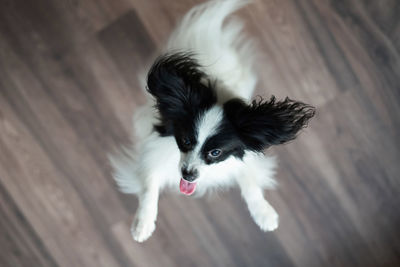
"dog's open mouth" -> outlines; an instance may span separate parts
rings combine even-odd
[[[196,188],[196,182],[190,182],[181,178],[180,183],[180,192],[186,195],[192,195],[194,192]]]

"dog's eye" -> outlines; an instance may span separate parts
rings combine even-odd
[[[191,142],[189,138],[188,137],[184,137],[183,139],[182,137],[182,141],[183,145],[187,147],[191,145]]]
[[[222,151],[219,149],[214,149],[209,152],[209,156],[214,158],[219,157]]]

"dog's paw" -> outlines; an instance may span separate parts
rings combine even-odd
[[[275,210],[270,206],[269,205],[267,206],[263,206],[253,213],[253,218],[257,225],[259,226],[261,230],[266,231],[273,231],[278,228],[279,222],[279,216]]]
[[[147,220],[135,219],[132,225],[131,229],[131,233],[134,240],[138,242],[143,242],[147,240],[152,234],[156,228],[155,223],[155,222],[151,220]]]

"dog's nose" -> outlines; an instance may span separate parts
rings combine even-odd
[[[198,174],[197,170],[191,169],[190,170],[184,167],[181,170],[183,178],[184,179],[190,182],[193,182],[196,178],[197,180]]]

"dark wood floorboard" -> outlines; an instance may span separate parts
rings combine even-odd
[[[3,186],[0,183],[0,212],[2,220],[0,220],[0,242],[2,245],[0,260],[0,266],[58,266],[55,261],[44,246],[43,243],[34,231],[29,223],[16,205]]]
[[[136,75],[154,54],[182,15],[201,0],[181,1],[92,0],[72,1],[12,1],[2,0],[0,11],[0,266],[299,266],[305,267],[322,266],[400,266],[400,31],[399,0],[259,0],[239,12],[246,22],[246,31],[257,40],[260,51],[258,66],[260,78],[256,93],[267,97],[271,94],[302,100],[317,106],[317,116],[300,137],[290,144],[270,149],[279,159],[278,190],[265,193],[280,215],[280,227],[275,233],[262,233],[252,221],[238,191],[224,192],[209,198],[191,199],[168,195],[161,195],[156,233],[145,244],[132,242],[129,227],[138,202],[134,197],[120,194],[112,181],[107,156],[122,144],[128,144],[132,113],[145,99]]]

